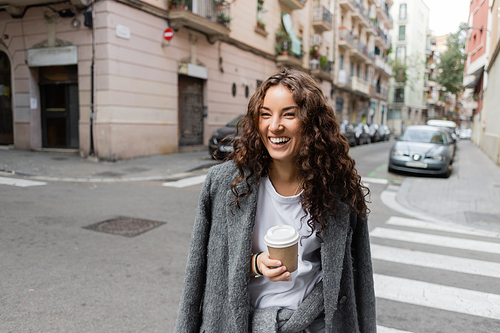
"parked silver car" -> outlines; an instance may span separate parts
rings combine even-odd
[[[391,172],[401,171],[422,174],[439,175],[447,178],[451,175],[454,150],[454,146],[446,129],[432,126],[423,125],[419,126],[408,126],[401,137],[400,137],[391,150],[389,160],[389,165],[388,170]]]

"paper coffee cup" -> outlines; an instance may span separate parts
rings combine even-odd
[[[264,238],[264,241],[268,248],[270,258],[276,260],[280,260],[290,273],[292,278],[297,275],[298,261],[298,248],[299,234],[292,226],[284,225],[280,225],[269,228]]]

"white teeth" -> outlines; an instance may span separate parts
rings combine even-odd
[[[270,141],[275,144],[284,143],[288,142],[290,139],[291,138],[287,138],[281,137],[283,138],[270,138]]]

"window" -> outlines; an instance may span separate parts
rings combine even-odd
[[[395,94],[394,98],[395,98],[394,102],[397,103],[404,103],[404,88],[396,88],[395,90]]]
[[[406,27],[405,25],[401,25],[400,27],[399,25],[399,35],[398,40],[400,41],[404,41],[405,39],[405,33]]]
[[[360,65],[358,64],[356,69],[357,73],[356,77],[357,76],[359,78],[361,78],[360,73]]]
[[[406,58],[406,46],[397,46],[396,51],[396,58],[404,62]]]
[[[341,54],[339,60],[339,70],[343,70],[344,68],[344,56],[345,55]]]
[[[405,4],[400,4],[399,17],[400,20],[406,20],[407,16],[406,18],[407,10],[407,5]]]
[[[365,67],[365,71],[364,80],[367,81],[368,81],[368,71]]]
[[[351,61],[350,64],[350,76],[354,76],[354,62]]]

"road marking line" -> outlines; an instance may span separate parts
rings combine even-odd
[[[410,227],[443,231],[478,236],[494,238],[500,238],[500,233],[492,231],[477,229],[459,225],[455,224],[438,224],[425,221],[418,220],[392,216],[386,223],[392,225],[394,225]]]
[[[42,182],[29,180],[12,178],[0,177],[0,184],[21,187],[25,187],[38,186],[47,185],[47,183],[46,182]]]
[[[399,330],[392,328],[385,327],[383,326],[377,325],[377,332],[380,333],[413,333],[408,331]]]
[[[500,320],[500,295],[452,287],[425,282],[376,274],[374,274],[375,290],[376,297],[401,302],[422,306],[489,318]]]
[[[498,263],[450,256],[398,248],[379,245],[375,244],[371,244],[372,259],[382,260],[385,261],[431,268],[439,269],[463,273],[479,275],[497,278],[500,278],[500,264]]]
[[[378,178],[365,177],[362,177],[362,182],[367,182],[377,184],[387,184],[390,182],[386,179]]]
[[[414,232],[382,228],[375,228],[370,232],[370,236],[375,237],[397,240],[430,245],[476,251],[498,254],[500,254],[500,243],[496,243],[464,239],[442,236],[426,234]]]
[[[166,182],[162,184],[163,186],[179,188],[182,188],[191,186],[201,184],[205,181],[206,175],[201,175],[203,176],[199,176],[187,178],[176,181],[170,182]]]

